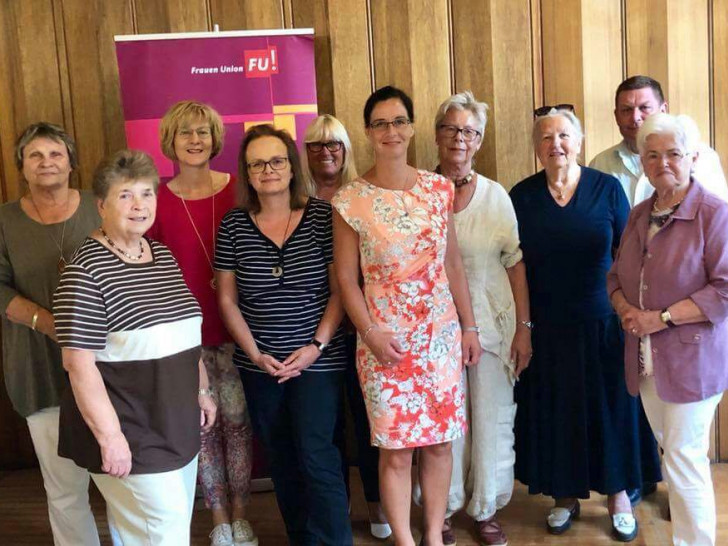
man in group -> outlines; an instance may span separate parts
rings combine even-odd
[[[614,176],[619,180],[632,207],[652,195],[653,189],[644,174],[636,144],[637,133],[643,122],[650,115],[659,112],[667,112],[668,106],[659,82],[647,76],[637,75],[624,80],[616,90],[614,115],[623,140],[617,144],[599,153],[590,163],[591,167]],[[633,505],[637,504],[643,496],[650,494],[656,490],[656,482],[661,481],[657,444],[640,402],[640,435],[643,482],[643,488],[628,492]],[[704,187],[728,201],[728,187],[717,153],[706,144],[701,143],[698,148],[698,157],[692,174]]]
[[[636,145],[637,132],[646,118],[653,113],[667,112],[668,105],[659,82],[647,76],[637,75],[627,79],[618,86],[615,98],[615,119],[623,139],[620,143],[601,152],[589,163],[591,167],[615,176],[620,182],[632,207],[653,194],[653,189],[644,175]],[[728,201],[728,187],[717,153],[706,144],[701,143],[698,148],[698,158],[692,175],[707,189]]]

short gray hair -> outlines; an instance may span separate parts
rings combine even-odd
[[[644,152],[646,141],[650,135],[672,135],[685,153],[694,153],[700,140],[700,132],[694,120],[690,117],[686,115],[673,115],[665,113],[656,113],[647,117],[637,133],[636,142],[637,147],[640,154]]]
[[[439,107],[435,119],[435,130],[437,130],[449,110],[454,109],[462,111],[468,111],[476,118],[478,125],[477,129],[483,134],[487,123],[487,112],[489,108],[486,103],[477,101],[471,91],[467,90],[453,95],[444,101]]]
[[[37,138],[46,138],[55,142],[64,144],[67,150],[71,170],[75,170],[78,166],[78,156],[75,141],[61,126],[42,121],[37,123],[32,124],[26,128],[16,141],[15,150],[15,163],[20,172],[23,168],[23,155],[25,147],[32,141]]]
[[[118,182],[142,180],[144,179],[152,181],[154,192],[157,192],[159,181],[158,172],[151,157],[143,151],[125,149],[119,151],[103,160],[97,167],[94,173],[92,186],[94,194],[98,199],[105,200],[112,185]]]
[[[580,143],[583,139],[583,130],[579,119],[572,111],[565,109],[560,109],[552,108],[548,113],[542,116],[538,116],[534,120],[532,131],[532,141],[535,148],[537,144],[537,138],[540,125],[543,120],[560,116],[567,119],[574,129],[576,136]]]

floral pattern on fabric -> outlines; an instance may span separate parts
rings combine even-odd
[[[360,178],[344,186],[331,201],[343,218],[359,235],[360,264],[364,282],[364,295],[371,319],[381,328],[395,332],[406,354],[397,366],[385,366],[377,360],[366,345],[359,338],[357,352],[357,367],[371,427],[371,440],[373,445],[390,449],[399,449],[448,442],[462,435],[466,428],[460,328],[445,269],[445,256],[447,241],[447,219],[452,210],[453,185],[443,176],[419,170],[416,184],[409,190],[402,191],[379,188]]]

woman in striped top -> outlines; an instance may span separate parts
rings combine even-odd
[[[188,545],[201,429],[209,430],[215,419],[216,408],[210,397],[206,372],[200,358],[201,312],[168,248],[142,237],[155,218],[158,176],[150,157],[140,152],[122,151],[100,164],[94,176],[94,192],[98,199],[102,225],[81,245],[63,274],[55,294],[53,311],[58,339],[72,388],[61,401],[59,454],[91,472],[92,478],[107,502],[124,544]]]
[[[291,544],[320,544],[342,546],[353,544],[340,456],[333,441],[347,363],[341,326],[343,311],[333,271],[331,208],[326,202],[307,196],[311,193],[303,178],[295,143],[287,133],[262,124],[248,131],[240,148],[239,161],[241,207],[228,212],[218,230],[215,263],[219,305],[223,319],[237,346],[233,361],[239,368],[255,433],[262,439],[283,518]]]

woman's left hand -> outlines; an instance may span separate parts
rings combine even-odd
[[[201,411],[200,425],[203,432],[208,432],[214,424],[216,417],[217,407],[211,395],[207,394],[198,395],[198,401]]]
[[[660,311],[638,310],[626,314],[623,323],[623,329],[629,334],[638,337],[652,334],[662,330],[667,327],[660,318]]]
[[[520,324],[516,329],[511,348],[510,355],[511,360],[515,365],[514,373],[516,378],[520,377],[521,372],[525,370],[529,365],[532,355],[531,330]]]
[[[314,344],[309,344],[298,349],[293,352],[283,361],[284,369],[279,371],[275,372],[274,376],[279,378],[278,383],[282,383],[292,378],[300,376],[303,371],[314,363],[321,356],[321,352]]]
[[[466,366],[471,366],[478,363],[482,351],[479,340],[478,333],[473,331],[468,331],[462,333],[462,350],[463,364]]]

